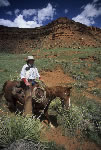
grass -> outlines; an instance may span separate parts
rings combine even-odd
[[[101,90],[99,88],[93,87],[89,92],[94,95],[99,97],[100,99],[101,97]]]
[[[79,140],[86,139],[90,139],[88,140],[92,141],[101,146],[101,142],[100,144],[101,138],[101,104],[97,103],[93,100],[90,100],[85,97],[81,97],[78,101],[78,104],[72,104],[72,105],[69,110],[63,110],[60,104],[60,102],[53,103],[51,107],[54,108],[55,111],[58,112],[57,118],[58,122],[59,125],[62,126],[63,131],[63,135],[68,136],[73,136],[78,137],[78,135],[81,139]]]
[[[5,81],[10,80],[16,78],[14,79],[19,79],[20,69],[21,71],[22,66],[24,63],[24,58],[27,56],[23,54],[24,55],[19,55],[9,54],[1,53],[0,56],[0,80],[1,78],[0,85],[0,90],[1,90],[3,85]]]
[[[101,136],[101,107],[100,103],[96,102],[96,99],[88,99],[86,95],[84,97],[84,92],[88,92],[94,96],[95,96],[100,99],[101,95],[101,91],[100,87],[90,87],[90,91],[88,91],[89,86],[88,81],[92,81],[92,82],[96,80],[96,78],[101,79],[101,48],[97,48],[83,49],[78,50],[78,49],[72,50],[74,49],[60,48],[62,49],[57,49],[43,50],[38,54],[39,58],[37,60],[37,57],[35,63],[39,71],[40,72],[44,70],[46,71],[50,71],[54,70],[56,66],[61,66],[62,70],[63,68],[64,73],[70,75],[74,80],[75,78],[75,83],[72,84],[73,90],[71,90],[76,92],[74,94],[72,91],[71,98],[72,104],[71,108],[67,111],[62,109],[61,106],[59,99],[54,100],[51,104],[49,110],[50,113],[54,111],[57,116],[58,122],[58,124],[62,127],[64,136],[76,136],[78,129],[81,133],[81,137],[85,138],[84,137],[84,136],[90,140],[96,142],[94,143],[100,144]],[[35,120],[31,120],[31,118],[24,118],[20,116],[13,116],[11,118],[7,116],[6,117],[2,117],[1,122],[2,126],[0,126],[0,136],[1,134],[0,141],[0,145],[4,146],[14,142],[14,141],[22,139],[40,140],[39,132],[40,126],[40,122],[36,122]],[[20,80],[19,76],[22,67],[25,63],[25,59],[28,55],[32,55],[32,54],[37,52],[33,50],[31,53],[25,54],[17,54],[19,55],[1,53],[0,56],[0,92],[2,89],[2,87],[5,81],[15,79]],[[56,150],[57,145],[53,144],[53,149]],[[52,147],[52,143],[50,143],[50,147]],[[0,106],[1,109],[3,107],[1,106]],[[94,55],[94,60],[93,58]],[[49,142],[48,145],[49,147]]]
[[[40,123],[40,122],[41,121],[32,119],[29,117],[24,117],[19,115],[15,116],[15,115],[13,116],[2,116],[0,119],[0,145],[1,147],[5,147],[5,145],[7,146],[17,140],[23,139],[27,139],[37,141],[40,139],[40,133],[42,126]]]
[[[29,147],[35,148],[37,150],[41,150],[45,149],[50,150],[65,150],[64,147],[56,145],[54,142],[46,142],[41,140],[40,138],[40,134],[43,126],[42,125],[38,119],[33,119],[30,117],[29,116],[25,117],[19,115],[15,116],[16,115],[12,116],[2,116],[0,119],[0,149],[5,148],[9,148],[10,150],[10,147],[14,149],[17,148],[19,149],[20,147],[29,149]]]

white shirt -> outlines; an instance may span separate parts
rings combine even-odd
[[[21,76],[21,80],[22,78],[31,79],[39,79],[40,76],[36,67],[34,65],[33,67],[28,69],[28,67],[29,67],[26,63],[22,68],[20,76]]]

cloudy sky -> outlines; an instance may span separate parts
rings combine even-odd
[[[10,27],[29,28],[33,28],[42,26],[47,24],[56,19],[60,17],[66,17],[73,20],[77,22],[79,22],[88,26],[95,26],[101,28],[101,0],[0,0],[0,25],[8,26]]]

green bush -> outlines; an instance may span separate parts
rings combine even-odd
[[[30,149],[36,148],[34,149],[39,150],[65,150],[64,147],[60,146],[53,142],[47,142],[41,140],[43,139],[40,139],[40,134],[42,127],[42,125],[38,119],[37,120],[33,119],[30,117],[29,116],[25,117],[18,115],[16,116],[2,116],[0,119],[0,149],[6,148],[17,149],[21,150],[25,148],[28,149],[29,149],[30,146]]]
[[[101,79],[101,66],[98,66],[96,69],[97,74],[98,72],[98,77],[100,77]],[[101,65],[101,64],[100,63],[100,65]]]
[[[46,149],[47,150],[64,150],[66,149],[62,146],[55,144],[57,143],[51,142],[47,142],[49,143],[45,143]]]
[[[81,137],[83,138],[85,137],[95,142],[100,145],[101,135],[101,105],[98,104],[92,101],[87,100],[89,101],[85,101],[85,103],[81,102],[81,105],[77,106],[78,105],[72,105],[69,110],[63,110],[62,108],[58,108],[58,121],[59,125],[61,125],[63,129],[63,134],[67,136],[71,136],[69,135],[76,136],[78,133],[78,131],[80,131],[79,133]]]
[[[57,143],[51,142],[42,142],[38,141],[40,142],[36,141],[38,142],[30,140],[20,139],[22,140],[17,140],[15,141],[6,148],[8,149],[6,149],[5,148],[1,150],[5,150],[23,150],[21,149],[26,150],[64,150],[66,149],[62,146],[55,144]]]
[[[79,130],[84,128],[84,124],[83,123],[84,119],[83,118],[84,116],[81,109],[79,108],[77,108],[79,107],[75,105],[71,105],[73,106],[68,110],[59,109],[58,112],[59,113],[58,117],[58,121],[59,125],[60,125],[64,128],[63,129],[64,134],[68,136],[69,135],[75,135],[77,130],[79,129]]]
[[[56,98],[53,100],[52,101],[50,104],[49,109],[55,110],[60,107],[61,107],[61,103],[60,98]]]
[[[101,90],[97,88],[95,88],[93,87],[91,91],[90,92],[90,93],[95,95],[96,96],[100,97],[101,99]]]
[[[18,115],[16,116],[4,116],[0,118],[0,146],[5,147],[5,145],[8,145],[12,143],[17,140],[22,139],[26,139],[30,140],[39,141],[40,139],[40,133],[42,126],[43,125],[41,125],[39,120],[32,119],[31,117],[25,117]]]
[[[101,79],[101,63],[99,64],[94,62],[90,64],[92,65],[91,66],[89,70],[90,70],[90,72],[94,74],[95,72],[96,77],[100,77]]]
[[[74,83],[74,85],[76,88],[77,89],[86,89],[88,86],[88,84],[82,81],[80,81],[82,82],[78,81]]]

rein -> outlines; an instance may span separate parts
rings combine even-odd
[[[37,119],[41,119],[40,118],[44,113],[44,112],[48,105],[51,100],[50,99],[44,108],[39,116],[38,118],[37,116]]]

